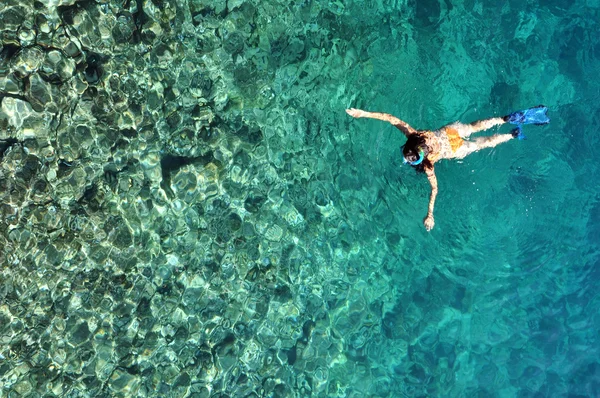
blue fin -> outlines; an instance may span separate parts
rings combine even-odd
[[[522,140],[526,139],[526,137],[522,131],[522,128],[519,126],[509,132],[511,133],[513,137],[520,139],[518,140]]]
[[[507,121],[510,123],[518,125],[524,124],[528,124],[543,125],[547,124],[551,121],[547,115],[548,108],[544,105],[540,105],[528,109],[512,113],[508,116]]]

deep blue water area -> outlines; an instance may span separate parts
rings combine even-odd
[[[2,0],[0,14],[0,397],[116,396],[207,397],[600,397],[600,126],[600,1],[308,0],[53,1]],[[423,227],[430,190],[426,176],[402,163],[403,135],[386,121],[350,118],[345,111],[348,107],[393,114],[418,129],[434,129],[458,120],[466,123],[542,104],[547,105],[550,125],[524,125],[525,140],[513,140],[458,160],[443,160],[435,165],[439,188],[432,232]],[[481,134],[509,133],[511,127],[499,126]]]

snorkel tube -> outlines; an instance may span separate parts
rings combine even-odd
[[[404,163],[409,165],[414,166],[418,165],[422,163],[425,157],[424,152],[422,148],[419,148],[419,159],[415,161],[407,161],[405,157],[404,159]]]

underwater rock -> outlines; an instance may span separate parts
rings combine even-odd
[[[71,26],[72,31],[84,48],[104,49],[112,44],[109,40],[110,36],[101,37],[100,29],[106,27],[106,22],[104,16],[94,8],[88,7],[84,8],[75,6],[61,8],[61,18]],[[89,14],[93,11],[93,16]]]
[[[116,368],[112,373],[108,382],[109,387],[113,392],[126,395],[135,395],[139,388],[141,381],[140,377],[132,374],[127,371],[126,369]]]
[[[92,130],[86,125],[81,124],[76,126],[72,125],[65,129],[60,130],[57,135],[57,140],[60,148],[58,152],[59,157],[64,160],[66,166],[69,167],[72,162],[86,154],[93,141]]]
[[[83,321],[75,325],[72,329],[67,331],[67,341],[71,344],[76,346],[85,343],[91,336],[91,332],[87,322]]]
[[[120,249],[125,249],[129,247],[133,244],[133,237],[129,229],[126,224],[122,223],[118,225],[112,233],[112,242],[114,246]]]
[[[21,95],[23,91],[23,81],[14,73],[8,73],[4,76],[0,75],[0,90],[6,93],[11,94]]]
[[[245,43],[245,38],[241,33],[234,31],[226,36],[223,43],[223,47],[225,51],[234,56],[243,51]]]
[[[67,174],[59,177],[58,181],[52,183],[54,190],[55,196],[60,202],[67,203],[74,199],[78,200],[83,196],[88,182],[89,177],[84,168],[80,166],[73,166],[67,165]]]
[[[198,70],[193,75],[189,84],[189,89],[192,94],[193,95],[198,98],[209,98],[213,84],[211,79],[202,71]]]
[[[85,68],[83,71],[83,75],[86,82],[92,85],[96,84],[100,81],[104,74],[104,66],[108,61],[108,57],[102,54],[90,51],[85,53]]]
[[[112,29],[111,33],[113,38],[115,42],[120,44],[127,43],[131,39],[136,28],[135,23],[130,12],[124,11],[119,14],[115,25]]]
[[[38,112],[42,112],[48,106],[52,104],[53,100],[52,89],[49,83],[48,83],[38,74],[34,74],[29,81],[29,89],[27,94],[27,98],[33,109]]]
[[[165,70],[169,69],[170,66],[174,57],[173,55],[174,51],[167,43],[161,43],[152,49],[151,58],[153,64],[154,64],[159,68]]]
[[[44,115],[33,110],[32,106],[28,102],[12,97],[3,97],[0,108],[0,126],[3,120],[13,128],[0,132],[0,138],[14,138],[19,140],[30,139],[39,136],[44,136],[47,134],[48,120],[44,118]]]
[[[17,1],[9,0],[3,3],[2,9],[0,9],[0,21],[2,21],[2,25],[0,28],[1,29],[6,32],[18,32],[19,28],[23,22],[28,20],[26,16],[31,14],[25,5]]]
[[[0,114],[0,118],[7,120],[10,126],[16,129],[20,129],[23,123],[23,119],[34,113],[34,112],[30,105],[25,101],[18,99],[10,97],[6,97],[2,99],[1,106],[2,114]],[[8,136],[4,136],[6,137],[1,138],[8,138]]]
[[[65,57],[61,51],[56,50],[52,50],[46,53],[44,61],[40,68],[40,74],[48,81],[55,84],[62,83],[71,78],[74,74],[76,65],[73,59]]]
[[[36,31],[31,22],[26,20],[25,22],[20,28],[18,32],[18,37],[20,44],[24,47],[28,47],[34,44],[36,39]]]
[[[27,48],[24,48],[15,55],[11,60],[12,68],[15,74],[20,78],[24,78],[35,72],[41,66],[44,61],[45,57],[43,50],[39,47],[31,47]]]

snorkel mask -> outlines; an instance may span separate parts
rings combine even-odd
[[[408,161],[404,158],[403,162],[412,166],[414,166],[418,165],[422,163],[425,157],[424,152],[422,148],[419,148],[419,159],[415,161]]]

